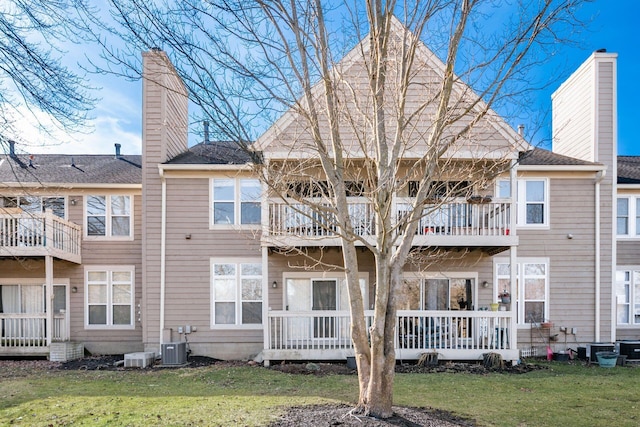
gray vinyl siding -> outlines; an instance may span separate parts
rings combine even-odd
[[[142,155],[143,162],[142,181],[143,186],[142,201],[142,214],[145,219],[142,237],[144,244],[142,250],[143,269],[142,273],[143,293],[142,297],[143,303],[142,312],[144,329],[142,338],[145,348],[158,350],[160,341],[160,267],[162,189],[158,166],[187,149],[187,102],[186,91],[172,66],[163,60],[167,57],[161,52],[148,52],[143,54],[145,79],[143,79],[143,119],[142,138],[143,142]]]
[[[209,205],[210,177],[202,178],[167,178],[167,226],[165,312],[165,327],[173,329],[172,336],[176,338],[177,327],[188,325],[197,326],[197,332],[189,335],[189,342],[194,345],[205,344],[253,344],[261,348],[263,340],[263,330],[260,324],[254,328],[222,327],[211,328],[211,260],[216,258],[237,259],[239,263],[243,258],[261,262],[261,252],[259,236],[255,236],[255,230],[243,231],[235,229],[210,229],[209,224],[210,209]]]

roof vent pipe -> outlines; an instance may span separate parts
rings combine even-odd
[[[8,141],[9,145],[9,154],[11,158],[15,158],[16,157],[15,150],[15,141],[11,140]]]
[[[522,137],[524,137],[525,124],[521,124],[519,125],[518,126],[518,134]]]
[[[121,154],[120,155],[121,144],[117,143],[115,143],[115,158],[118,159],[120,158]]]
[[[209,135],[209,121],[205,120],[203,123],[204,129],[204,143],[206,144],[210,144]]]

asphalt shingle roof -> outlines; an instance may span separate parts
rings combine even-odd
[[[242,149],[236,143],[224,141],[217,141],[209,143],[201,143],[191,147],[185,152],[166,162],[168,164],[233,164],[240,165],[253,162],[260,162],[260,153],[250,153]]]
[[[142,180],[141,169],[141,155],[122,155],[116,159],[115,154],[107,155],[79,155],[41,154],[39,155],[17,155],[13,157],[6,155],[0,156],[0,183],[40,183],[45,184],[49,183],[72,184],[141,184]]]
[[[600,164],[570,157],[558,154],[548,150],[540,148],[535,148],[529,151],[520,153],[519,165],[549,165],[566,166],[589,165],[596,165]]]
[[[617,163],[618,184],[640,184],[640,156],[618,156]]]

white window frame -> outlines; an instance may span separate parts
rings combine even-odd
[[[262,329],[265,322],[265,314],[264,310],[265,298],[265,275],[264,266],[261,258],[210,258],[210,291],[211,299],[210,311],[211,315],[210,320],[210,328],[215,329]],[[215,266],[220,264],[231,264],[235,266],[235,271],[233,276],[227,276],[235,281],[235,292],[233,300],[216,300],[215,295]],[[216,302],[233,302],[235,305],[235,323],[216,324],[216,317]],[[242,311],[244,302],[261,302],[261,307],[260,311],[261,319],[261,323],[242,323]],[[254,299],[246,300],[242,298],[242,278],[256,279],[260,280],[261,299],[257,300]],[[261,276],[243,276],[241,273],[243,264],[255,264],[260,266],[261,270]]]
[[[210,184],[209,195],[210,199],[209,203],[210,215],[210,229],[227,229],[240,227],[250,229],[259,229],[263,220],[262,203],[262,198],[261,194],[255,201],[248,201],[242,200],[242,182],[251,181],[255,181],[262,192],[262,186],[258,178],[252,177],[234,177],[218,176],[210,179]],[[217,201],[233,203],[233,219],[232,223],[215,223],[215,212],[214,203]],[[255,224],[245,224],[241,223],[242,205],[244,202],[259,203],[260,221]],[[233,188],[234,196],[233,200],[229,199],[215,199],[215,180],[230,180],[233,184]]]
[[[640,210],[638,205],[640,204],[640,195],[618,195],[616,199],[616,234],[617,238],[626,239],[636,239],[640,238]],[[619,233],[618,224],[617,224],[619,216],[618,205],[618,201],[622,199],[626,199],[628,204],[627,221],[627,233]]]
[[[309,285],[311,288],[313,280],[337,280],[338,292],[337,298],[339,302],[341,299],[341,292],[346,292],[346,278],[344,274],[338,273],[333,274],[326,272],[287,272],[283,274],[282,282],[283,286],[282,299],[282,306],[288,311],[287,291],[286,286],[288,279],[303,279],[309,281]],[[358,275],[358,279],[363,282],[362,296],[363,298],[364,310],[373,309],[373,306],[368,307],[369,303],[369,280],[368,273],[359,272]],[[351,307],[337,307],[337,311],[349,311]],[[310,308],[312,305],[311,301],[307,301]]]
[[[444,279],[449,280],[448,296],[448,300],[450,303],[451,293],[451,280],[463,279],[466,280],[473,280],[472,290],[473,306],[473,310],[478,310],[478,276],[477,272],[447,272],[446,274],[440,273],[431,273],[405,272],[403,275],[403,280],[418,280],[419,291],[419,310],[425,310],[424,292],[425,280]]]
[[[525,317],[525,302],[543,302],[544,306],[543,321],[549,320],[550,306],[550,285],[549,281],[550,275],[550,258],[517,258],[517,281],[516,295],[512,295],[512,301],[516,303],[517,317],[517,323],[519,327],[530,327],[531,323]],[[493,301],[498,301],[498,295],[505,287],[507,291],[511,291],[510,280],[510,274],[502,275],[498,275],[498,264],[510,266],[510,258],[494,258],[493,264],[494,280],[494,290]],[[533,299],[525,300],[525,293],[524,288],[527,278],[531,278],[544,279],[545,283],[544,296],[543,300],[537,299]],[[525,266],[531,264],[545,264],[545,271],[544,275],[539,275],[525,276]]]
[[[84,271],[84,328],[94,330],[130,330],[135,329],[135,324],[136,320],[135,313],[135,293],[136,289],[135,278],[135,266],[131,265],[119,265],[97,266],[85,266]],[[90,324],[89,321],[89,272],[107,272],[106,284],[107,288],[106,315],[106,324]],[[129,272],[131,279],[130,286],[131,288],[129,306],[130,304],[130,315],[131,323],[126,325],[113,325],[113,306],[116,305],[113,301],[113,288],[114,284],[112,272]]]
[[[39,199],[40,209],[37,211],[44,213],[45,209],[44,203],[45,199],[62,199],[63,205],[64,215],[60,218],[67,221],[68,213],[68,202],[66,196],[56,195],[41,195],[27,196],[21,195],[23,196],[3,196],[4,198],[9,199],[15,199],[16,207],[21,208],[21,203],[22,199],[31,198]]]
[[[616,315],[616,326],[624,328],[640,328],[640,286],[637,285],[640,281],[640,264],[633,266],[618,266],[616,269],[616,279],[614,293],[615,297]],[[626,322],[620,322],[618,311],[620,305],[628,306],[629,310]],[[618,288],[621,283],[624,286],[628,286],[628,301],[624,294],[621,295]],[[629,273],[629,280],[623,279],[621,282],[618,277],[620,273],[624,274]]]
[[[133,240],[135,235],[134,228],[134,214],[135,210],[134,201],[134,195],[130,194],[89,194],[84,197],[83,209],[84,223],[84,239],[89,240]],[[121,217],[124,215],[113,215],[111,212],[112,197],[129,197],[129,235],[124,236],[112,236],[112,217]],[[90,197],[105,197],[105,235],[88,235],[88,228],[88,202]]]
[[[548,229],[550,225],[550,201],[549,188],[550,186],[548,178],[537,178],[532,177],[528,178],[517,178],[516,205],[516,224],[518,228],[525,229]],[[538,202],[543,204],[543,223],[527,223],[527,206],[529,202],[527,200],[527,182],[543,182],[544,194],[543,202]],[[510,180],[502,179],[496,181],[496,194],[500,195],[501,183],[508,182],[510,187]]]

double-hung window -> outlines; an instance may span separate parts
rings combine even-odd
[[[86,297],[85,312],[85,327],[100,329],[106,328],[123,329],[130,329],[134,327],[134,266],[104,267],[95,266],[85,268],[85,293]]]
[[[640,236],[640,196],[630,196],[626,197],[617,197],[617,233],[618,237],[636,237]]]
[[[212,260],[212,291],[211,326],[230,325],[260,325],[262,321],[262,266],[260,261],[250,262],[239,262],[220,260]]]
[[[231,178],[214,178],[212,181],[212,214],[211,222],[213,226],[224,225],[259,225],[261,221],[261,186],[259,180],[255,179]]]
[[[640,326],[640,267],[630,268],[621,267],[616,272],[616,285],[615,285],[617,325],[622,326]]]
[[[517,180],[517,225],[521,227],[545,227],[549,225],[549,185],[547,179],[526,178]],[[497,183],[496,193],[502,198],[510,197],[511,192],[510,181],[506,180],[499,180]]]
[[[91,237],[131,238],[133,234],[132,213],[132,197],[128,195],[91,195],[86,197],[85,210],[85,222],[86,236]]]
[[[517,266],[517,294],[515,298],[518,316],[518,323],[523,324],[543,322],[549,318],[549,263],[547,258],[519,258]],[[495,259],[494,269],[496,278],[495,282],[497,287],[496,292],[496,299],[498,293],[504,290],[510,291],[510,265],[507,259]]]

